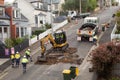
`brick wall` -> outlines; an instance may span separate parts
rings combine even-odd
[[[4,0],[0,0],[0,5],[4,5]]]
[[[11,38],[16,38],[16,25],[13,25],[13,11],[12,7],[8,7],[5,9],[6,13],[10,16],[10,30]]]

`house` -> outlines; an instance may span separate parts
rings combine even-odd
[[[0,41],[5,42],[3,41],[7,38],[10,38],[10,18],[5,12],[5,6],[2,4],[0,4]]]
[[[65,3],[65,0],[42,0],[43,2],[48,4],[50,8],[52,2],[52,11],[61,11],[62,9],[62,4]]]
[[[40,27],[48,21],[45,20],[49,20],[46,18],[46,13],[47,15],[46,11],[48,10],[44,9],[42,5],[43,5],[41,1],[39,0],[33,0],[35,1],[31,0],[17,0],[13,3],[17,3],[18,4],[18,8],[20,8],[22,14],[26,16],[29,21],[29,28],[33,29],[31,28],[36,27]],[[30,29],[29,32],[32,32]]]
[[[29,26],[28,20],[21,12],[20,8],[18,8],[18,4],[16,3],[14,3],[11,7],[11,11],[12,15],[8,15],[12,17],[12,18],[11,22],[12,20],[12,25],[15,25],[16,29],[15,35],[16,33],[15,38],[17,37],[21,37],[19,38],[26,36],[30,34],[29,31],[30,30],[28,26]],[[7,8],[10,9],[10,7]]]
[[[49,23],[50,25],[51,21],[51,7],[50,0],[15,0],[15,3],[18,3],[18,7],[21,9],[21,13],[26,16],[29,21],[30,26],[29,27],[33,28],[34,27],[38,27],[39,29],[42,25],[43,27],[45,23]],[[59,6],[65,1],[63,0],[53,0],[52,8],[53,12],[54,10],[58,10],[61,8],[57,6],[59,5]],[[53,15],[52,16],[53,18]]]
[[[27,32],[27,26],[26,25],[28,24],[28,20],[24,15],[20,13],[20,9],[18,8],[16,4],[12,5],[14,6],[9,5],[11,6],[4,5],[4,1],[4,0],[3,1],[3,2],[0,2],[1,3],[0,6],[0,39],[3,43],[4,42],[6,38],[14,38],[26,36],[28,33],[27,34],[28,30]]]

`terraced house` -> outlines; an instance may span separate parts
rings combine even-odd
[[[56,17],[57,16],[59,15],[57,15],[51,14],[51,8],[53,13],[53,11],[58,11],[58,12],[62,10],[61,5],[63,2],[64,4],[64,0],[52,0],[52,4],[51,5],[51,0],[16,0],[10,5],[6,5],[4,4],[4,0],[1,0],[0,5],[0,39],[3,43],[4,42],[6,38],[12,38],[23,37],[27,35],[30,37],[32,35],[32,31],[35,29],[39,29],[47,23],[51,24],[52,19]]]
[[[31,32],[34,28],[38,27],[36,28],[40,28],[40,27],[45,25],[47,23],[51,23],[51,9],[52,7],[52,11],[61,10],[61,4],[65,1],[63,0],[52,0],[52,6],[51,8],[51,4],[50,0],[17,0],[13,3],[17,3],[19,8],[20,8],[22,13],[28,18],[29,22],[29,26],[31,29],[29,31],[31,36]],[[52,15],[52,18],[56,16],[54,15]]]
[[[17,7],[18,6],[14,4],[13,6],[8,6],[4,5],[4,0],[1,0],[0,3],[0,39],[3,43],[4,42],[6,38],[15,38],[24,36],[28,33],[25,33],[28,31],[24,31],[27,29],[23,26],[28,23],[28,19],[20,13],[20,9]]]

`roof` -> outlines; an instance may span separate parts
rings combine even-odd
[[[22,14],[21,13],[21,18],[14,18],[14,21],[21,21],[28,22],[28,19]]]
[[[21,19],[27,21],[29,20],[22,14],[21,15]]]
[[[9,24],[4,21],[0,21],[0,26],[9,26],[11,24]]]
[[[10,19],[10,18],[6,13],[5,16],[0,16],[0,19]]]
[[[65,21],[67,17],[65,16],[59,16],[55,18],[54,19],[54,23],[59,23],[64,21],[64,19]]]

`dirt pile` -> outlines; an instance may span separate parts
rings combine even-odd
[[[58,63],[63,62],[64,63],[68,63],[81,64],[83,60],[83,58],[78,58],[80,57],[76,54],[75,53],[77,52],[77,48],[71,48],[73,47],[69,48],[64,52],[51,52],[47,54],[46,54],[45,58],[41,59],[39,57],[39,60],[34,63],[37,64],[45,64],[49,65]]]

